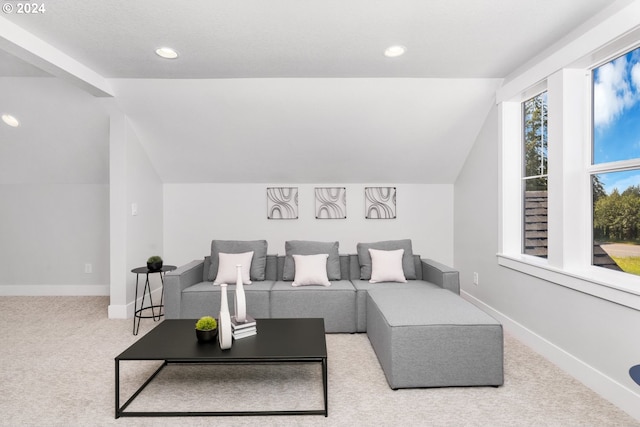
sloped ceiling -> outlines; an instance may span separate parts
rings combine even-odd
[[[5,77],[0,79],[0,114],[7,112],[5,108],[10,104],[10,111],[21,119],[21,126],[17,128],[8,127],[0,121],[0,184],[109,184],[109,117],[96,98],[56,78],[35,78]]]
[[[66,79],[75,73],[78,86],[86,89],[87,79],[75,71],[79,65],[95,73],[88,86],[99,80],[99,92],[112,94],[131,123],[164,182],[384,182],[453,183],[493,101],[495,91],[503,78],[536,54],[615,2],[608,0],[373,0],[262,0],[228,1],[192,0],[185,2],[158,0],[87,2],[59,0],[46,4],[47,12],[28,16],[5,12],[0,21],[0,77],[31,76],[36,79],[49,74]],[[165,44],[179,50],[179,60],[160,60],[152,51]],[[397,59],[384,58],[382,50],[393,43],[407,46],[407,54]],[[20,117],[28,122],[64,120],[63,108],[44,117]],[[11,113],[16,96],[0,98],[0,111]],[[26,137],[19,131],[0,132],[0,136],[15,141]],[[57,149],[63,151],[76,145],[58,141]],[[31,37],[42,43],[37,50]],[[80,134],[66,139],[87,138]]]
[[[447,183],[453,182],[490,105],[499,80],[490,79],[242,79],[238,80],[122,80],[112,82],[122,109],[127,112],[139,137],[145,141],[153,163],[166,181],[173,182],[370,182]]]

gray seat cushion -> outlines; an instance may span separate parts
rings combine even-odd
[[[404,292],[406,289],[421,289],[425,288],[430,289],[441,289],[435,284],[421,280],[410,280],[406,283],[385,282],[375,283],[371,283],[367,280],[358,280],[352,279],[351,281],[356,289],[356,304],[357,326],[357,332],[366,332],[367,296],[369,291],[380,289],[384,289]]]
[[[198,318],[202,316],[209,315],[217,318],[220,310],[221,294],[221,290],[220,286],[214,285],[210,282],[200,282],[186,288],[182,291],[181,308],[181,318]],[[245,295],[247,307],[247,313],[255,318],[270,318],[270,291],[275,281],[256,281],[249,285],[244,285]],[[235,285],[229,285],[227,288],[227,294],[229,310],[234,315]]]
[[[350,281],[346,280],[331,281],[331,286],[308,286],[292,287],[291,282],[277,281],[273,286],[271,292],[271,318],[306,318],[319,317],[324,318],[326,333],[350,333],[356,331],[356,291]]]
[[[384,316],[388,324],[393,327],[398,326],[425,325],[501,325],[498,321],[469,302],[448,290],[440,289],[422,289],[416,288],[400,293],[394,293],[388,288],[383,290],[379,289],[369,291],[370,295]]]

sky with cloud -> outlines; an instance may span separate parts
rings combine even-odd
[[[593,92],[594,139],[593,160],[595,164],[636,158],[640,158],[640,47],[594,70],[593,79],[594,83]],[[640,185],[640,171],[630,171],[599,175],[608,193],[616,187],[622,192],[630,185]]]

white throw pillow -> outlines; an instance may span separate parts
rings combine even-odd
[[[215,279],[214,280],[214,285],[218,285],[222,283],[226,283],[230,285],[236,284],[237,278],[237,271],[236,266],[239,264],[243,267],[241,268],[243,284],[251,284],[250,274],[251,263],[254,251],[236,254],[219,253],[219,260],[218,271]]]
[[[391,251],[379,250],[369,248],[369,252],[372,260],[372,270],[370,283],[389,282],[397,282],[406,283],[407,281],[404,274],[402,262],[404,251],[404,249],[392,250]]]
[[[295,274],[292,286],[297,287],[297,286],[314,285],[330,286],[327,273],[327,261],[330,254],[319,254],[315,255],[292,255],[295,267]]]

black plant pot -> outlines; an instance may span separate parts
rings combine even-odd
[[[203,343],[212,341],[216,340],[218,332],[218,328],[211,330],[200,330],[196,329],[196,335],[199,342]]]
[[[163,263],[162,261],[158,261],[160,262],[155,262],[151,263],[147,262],[147,268],[151,271],[159,271],[162,269]]]

